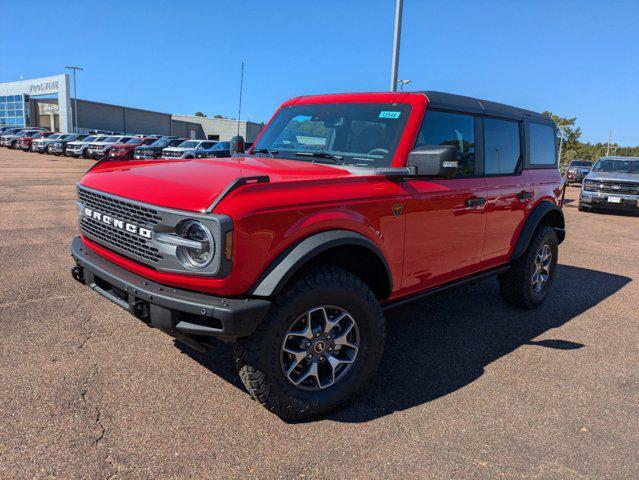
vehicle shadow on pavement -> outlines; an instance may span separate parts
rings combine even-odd
[[[486,366],[523,345],[564,350],[578,349],[585,346],[565,339],[533,340],[549,330],[559,327],[612,295],[631,281],[629,277],[559,264],[552,291],[544,304],[536,310],[529,311],[512,308],[501,299],[496,280],[488,280],[472,286],[461,287],[387,314],[387,338],[385,351],[378,373],[362,394],[346,407],[325,417],[340,422],[364,422],[428,402],[451,393],[471,383],[482,375]],[[216,342],[216,347],[204,355],[182,346],[182,351],[219,376],[242,389],[233,365],[231,346]]]

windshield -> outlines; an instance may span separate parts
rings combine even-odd
[[[60,134],[53,134],[48,137],[49,140],[55,140],[60,138],[64,135]]]
[[[87,142],[91,142],[95,141],[100,137],[90,136],[88,137],[87,137],[82,141]]]
[[[126,142],[126,144],[131,145],[138,145],[142,144],[142,140],[139,138],[132,138]]]
[[[592,163],[591,162],[583,161],[574,161],[570,163],[570,166],[575,167],[591,167],[592,165]]]
[[[107,143],[116,143],[119,139],[121,137],[114,136],[110,136],[112,137],[108,137],[105,139],[100,141]]]
[[[179,148],[196,148],[199,144],[201,142],[193,141],[185,141],[179,145]]]
[[[340,159],[340,163],[361,166],[377,167],[390,166],[395,150],[400,140],[405,123],[410,112],[410,106],[405,104],[393,104],[351,103],[349,104],[317,104],[288,106],[281,109],[253,147],[252,152],[259,153],[266,150],[277,151],[279,157],[289,158],[305,161],[326,161],[310,155],[321,153]]]
[[[599,159],[592,169],[592,171],[597,172],[622,173],[639,174],[639,158],[635,159]]]
[[[213,151],[222,151],[229,150],[230,148],[230,142],[218,142],[210,149]]]
[[[102,136],[98,136],[100,137],[96,137],[95,142],[101,142],[105,141],[108,137]]]
[[[59,138],[62,140],[72,140],[78,137],[76,136],[78,135],[70,134],[69,135],[65,135]]]
[[[165,147],[169,145],[170,144],[168,139],[158,139],[151,143],[150,146],[155,147]]]

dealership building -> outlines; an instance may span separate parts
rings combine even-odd
[[[238,120],[178,115],[78,99],[73,99],[70,94],[70,82],[67,73],[53,76],[12,82],[0,83],[0,126],[13,125],[20,127],[44,127],[51,131],[87,133],[94,130],[119,133],[172,135],[181,137],[216,140],[229,140],[238,133]],[[239,132],[248,142],[252,142],[262,128],[263,124],[245,121],[239,121]],[[77,127],[74,123],[76,118],[74,110],[77,102]]]

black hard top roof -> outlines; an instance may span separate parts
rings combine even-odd
[[[539,119],[547,122],[551,121],[549,117],[536,112],[507,105],[495,102],[465,96],[435,91],[420,91],[428,97],[430,108],[463,111],[473,113],[520,119],[524,117]]]

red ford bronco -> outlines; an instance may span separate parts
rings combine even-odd
[[[236,342],[236,363],[242,382],[255,399],[285,419],[301,419],[321,414],[345,402],[371,378],[380,363],[385,339],[384,311],[461,284],[495,276],[506,301],[521,308],[535,308],[549,293],[558,257],[558,245],[565,237],[562,203],[563,180],[557,168],[554,123],[538,113],[478,99],[429,91],[425,92],[323,95],[296,98],[282,104],[247,154],[230,158],[100,161],[77,183],[80,232],[72,243],[73,277],[149,324],[200,350],[210,347],[210,336]]]

